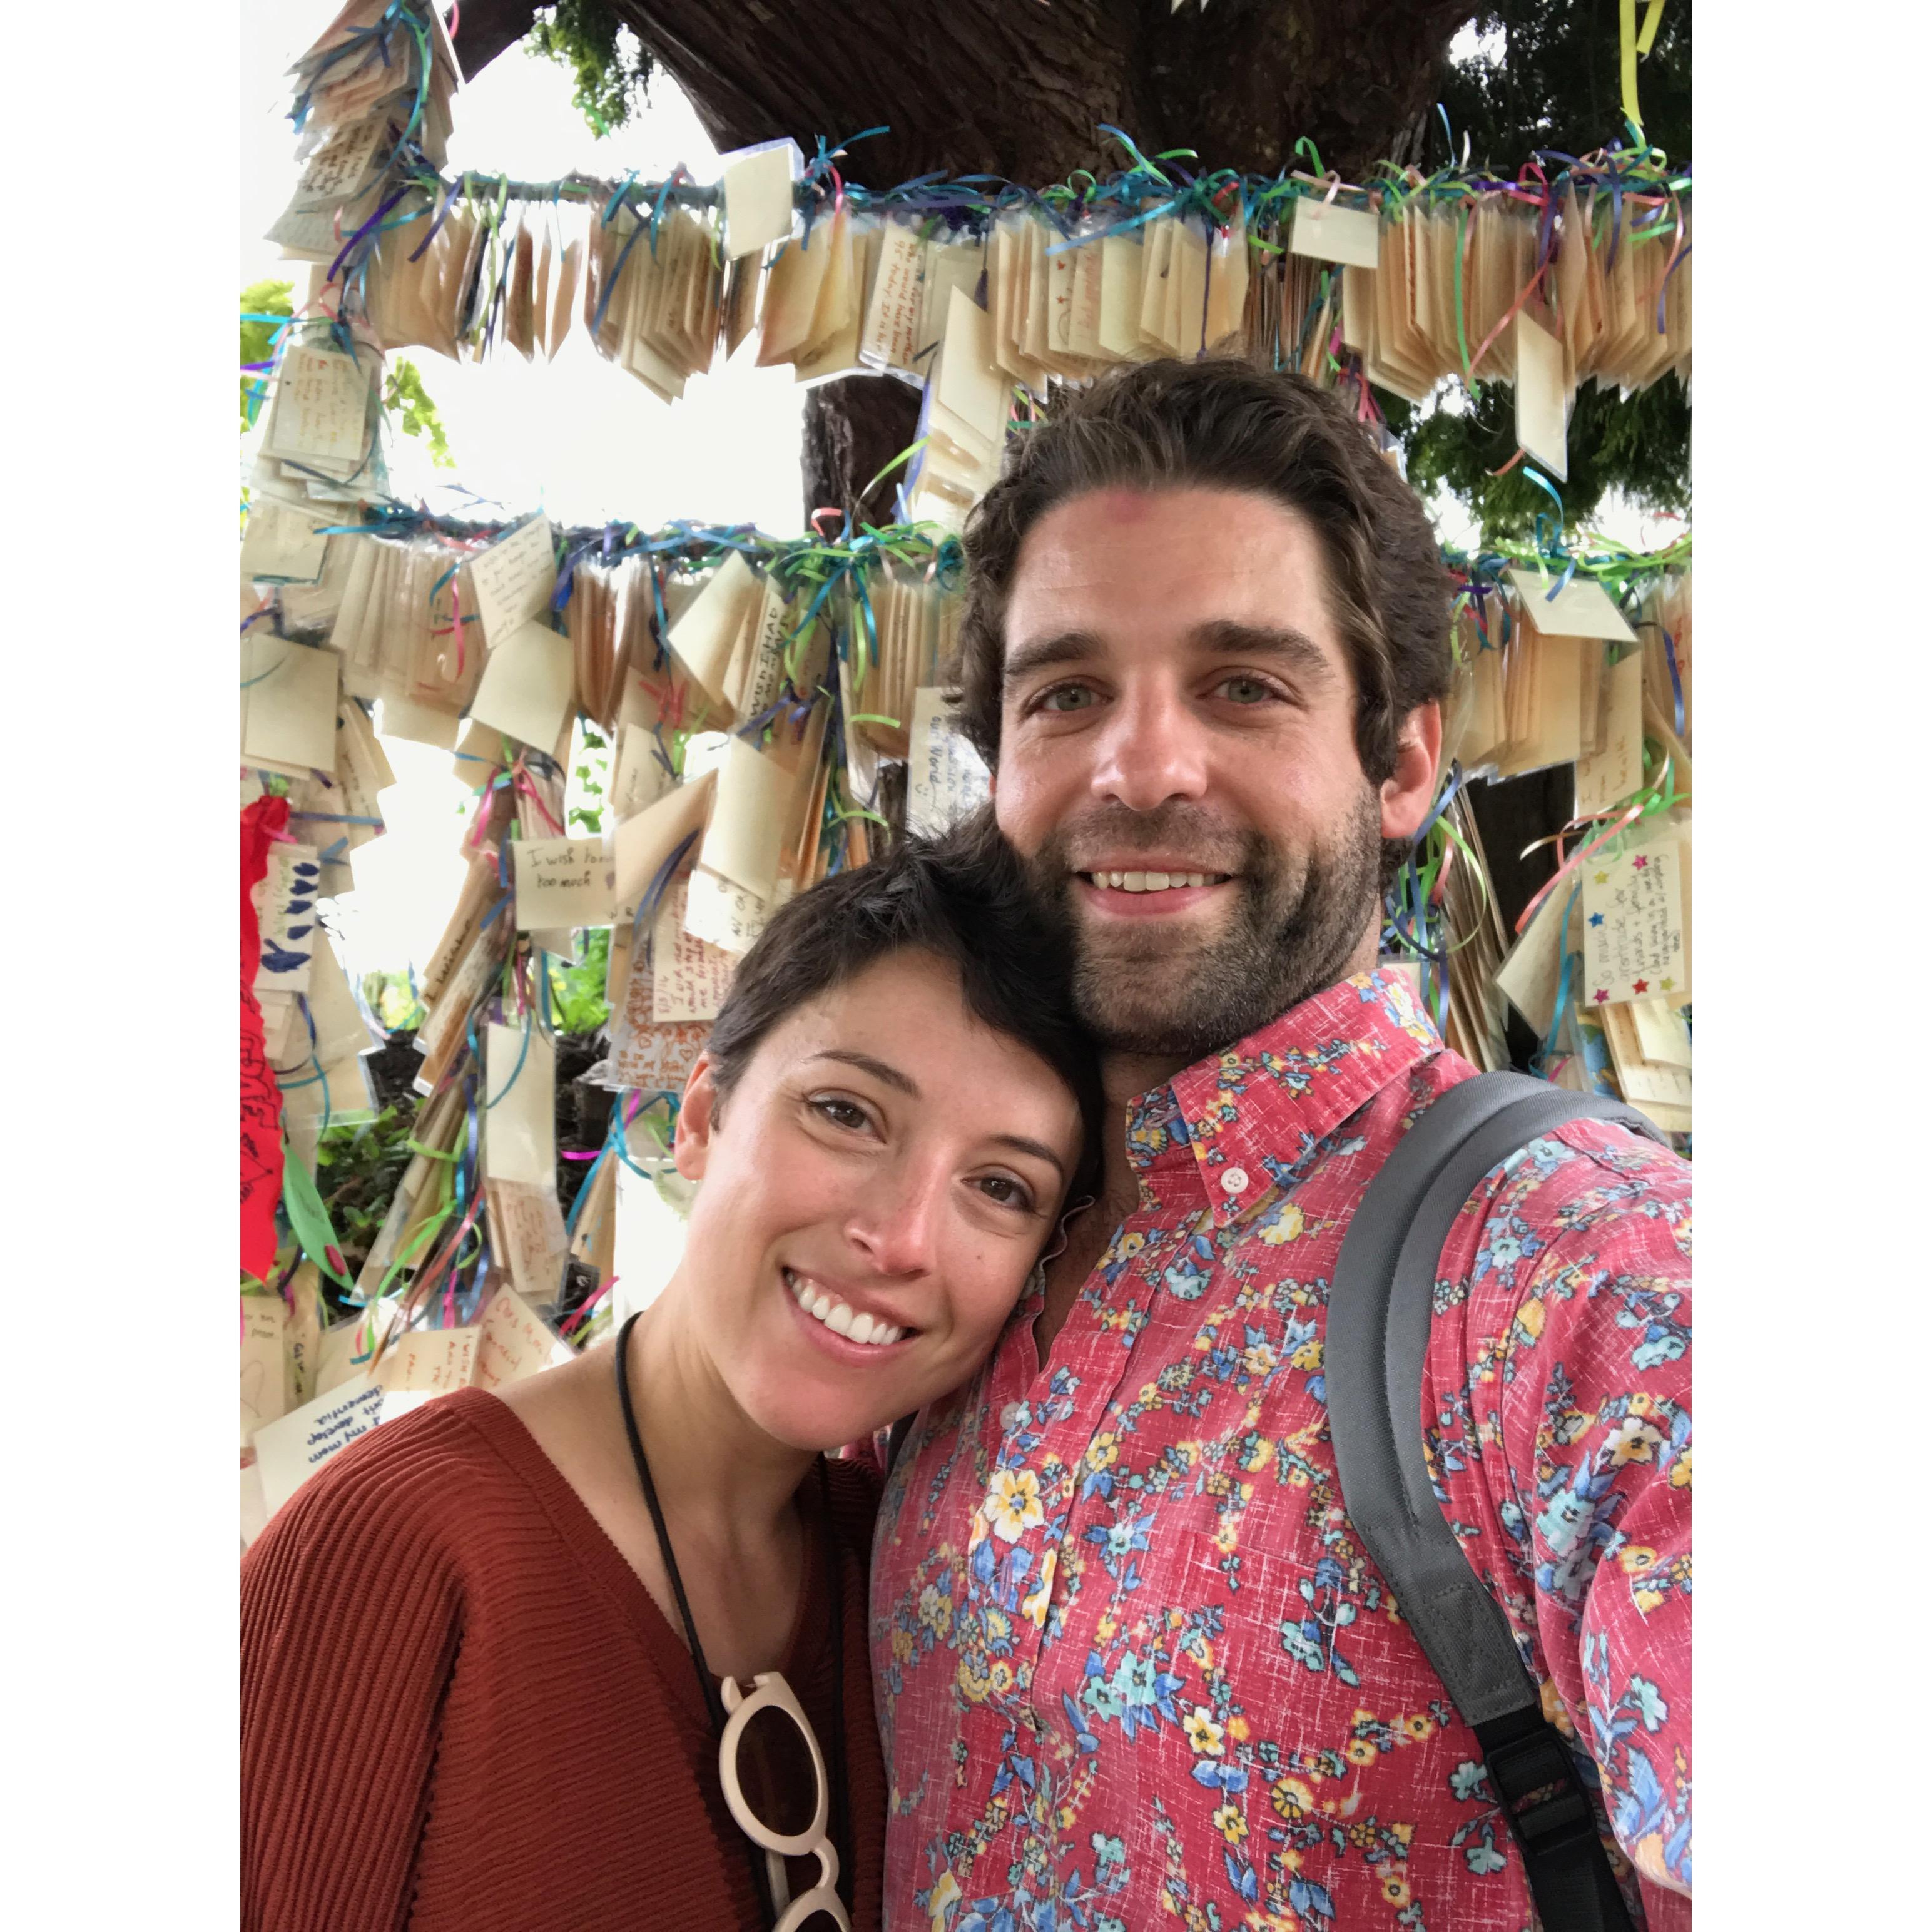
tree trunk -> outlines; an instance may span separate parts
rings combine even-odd
[[[1471,14],[1471,0],[1247,0],[1172,10],[1168,0],[962,0],[910,14],[898,0],[850,0],[831,10],[753,0],[730,8],[710,0],[611,0],[612,8],[689,97],[708,136],[722,150],[790,133],[811,154],[819,136],[839,142],[877,125],[890,130],[853,146],[841,171],[879,187],[935,171],[993,174],[1037,188],[1084,167],[1102,172],[1126,159],[1097,124],[1120,127],[1150,155],[1178,146],[1198,148],[1199,166],[1268,172],[1292,163],[1298,138],[1309,136],[1326,165],[1353,179],[1372,161],[1419,146],[1452,32]],[[893,380],[853,376],[824,386],[806,400],[804,456],[806,509],[832,506],[874,521],[890,517],[895,476],[857,502],[857,493],[915,437],[917,394]],[[526,32],[536,10],[523,0],[464,0],[455,44],[469,75]]]

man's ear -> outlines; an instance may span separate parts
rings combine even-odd
[[[704,1172],[714,1128],[718,1101],[713,1069],[707,1054],[700,1054],[687,1081],[675,1124],[673,1147],[674,1162],[680,1174],[688,1180],[700,1180]]]
[[[1440,704],[1432,700],[1412,710],[1401,727],[1394,772],[1380,785],[1382,836],[1387,839],[1411,839],[1426,818],[1434,800],[1442,736]]]

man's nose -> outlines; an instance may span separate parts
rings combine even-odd
[[[936,1268],[940,1226],[944,1205],[945,1174],[929,1162],[908,1160],[895,1163],[886,1173],[877,1175],[846,1217],[844,1232],[848,1238],[880,1274],[908,1278],[930,1274]]]
[[[1174,800],[1198,801],[1205,793],[1208,779],[1208,749],[1202,728],[1182,692],[1168,686],[1150,682],[1125,690],[1112,707],[1096,739],[1090,788],[1096,798],[1118,802],[1136,812],[1150,812]]]

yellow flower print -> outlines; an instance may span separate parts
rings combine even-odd
[[[1102,1611],[1096,1625],[1096,1635],[1101,1642],[1110,1642],[1118,1634],[1119,1627],[1117,1616],[1112,1606]]]
[[[1385,1903],[1396,1907],[1405,1907],[1412,1903],[1411,1891],[1404,1877],[1398,1872],[1392,1870],[1384,1874],[1382,1881],[1381,1894]]]
[[[1016,1543],[1025,1530],[1042,1524],[1045,1520],[1038,1477],[1031,1470],[1001,1468],[995,1472],[982,1511],[996,1537],[1010,1544]]]
[[[943,1932],[951,1907],[962,1898],[963,1894],[950,1870],[942,1873],[929,1894],[928,1907],[932,1932]]]
[[[1112,1251],[1112,1258],[1119,1261],[1130,1261],[1139,1252],[1144,1245],[1146,1237],[1144,1232],[1137,1231],[1125,1234],[1114,1245]]]
[[[950,1597],[943,1595],[934,1586],[927,1585],[922,1591],[918,1605],[920,1622],[943,1639],[951,1624],[953,1607]]]
[[[958,1689],[968,1703],[976,1705],[983,1702],[991,1687],[991,1678],[978,1672],[970,1658],[962,1658],[958,1664],[956,1676]]]
[[[1314,1813],[1317,1804],[1310,1786],[1298,1778],[1285,1777],[1276,1780],[1270,1787],[1270,1801],[1276,1814],[1290,1822],[1300,1822]]]
[[[1670,1484],[1672,1488],[1687,1489],[1692,1486],[1692,1474],[1691,1450],[1686,1449],[1672,1466],[1669,1478]]]
[[[1274,1369],[1278,1358],[1272,1345],[1264,1342],[1253,1345],[1244,1350],[1242,1358],[1244,1369],[1249,1374],[1258,1376],[1266,1375]]]
[[[1270,1439],[1263,1437],[1258,1438],[1244,1459],[1242,1466],[1251,1473],[1259,1473],[1267,1469],[1274,1460],[1276,1452],[1276,1444]]]
[[[1195,1752],[1203,1756],[1219,1756],[1223,1754],[1224,1729],[1205,1708],[1198,1707],[1183,1718],[1184,1730]]]
[[[1409,1737],[1418,1741],[1426,1740],[1434,1734],[1436,1726],[1434,1720],[1426,1714],[1419,1713],[1399,1718],[1396,1727]]]
[[[1010,1637],[1012,1632],[1011,1620],[1004,1612],[997,1610],[988,1610],[985,1614],[986,1633],[989,1639],[996,1641],[1003,1641]]]
[[[1545,1309],[1540,1300],[1532,1299],[1526,1302],[1518,1310],[1514,1325],[1533,1340],[1540,1337],[1545,1324]]]
[[[909,1662],[912,1656],[914,1641],[911,1632],[901,1628],[894,1628],[891,1637],[891,1648],[895,1660],[902,1665]]]
[[[1239,1742],[1246,1742],[1250,1734],[1250,1727],[1244,1718],[1238,1714],[1230,1716],[1227,1726],[1228,1735]]]
[[[1214,1540],[1216,1548],[1224,1555],[1232,1555],[1238,1548],[1239,1519],[1238,1515],[1226,1515],[1218,1519]]]
[[[1310,1337],[1298,1348],[1289,1358],[1291,1366],[1300,1371],[1312,1372],[1320,1368],[1323,1358],[1323,1344],[1318,1337]]]
[[[1654,1460],[1655,1451],[1664,1445],[1666,1438],[1663,1432],[1652,1425],[1629,1417],[1616,1429],[1607,1442],[1613,1467],[1628,1462],[1649,1463]]]
[[[1098,1471],[1110,1466],[1117,1461],[1119,1452],[1118,1437],[1114,1431],[1106,1431],[1096,1436],[1089,1445],[1085,1460],[1090,1470]]]
[[[1360,1768],[1374,1764],[1379,1754],[1378,1748],[1370,1740],[1357,1738],[1351,1741],[1346,1748],[1344,1754],[1348,1762]]]
[[[1229,1802],[1218,1808],[1212,1815],[1212,1822],[1230,1844],[1238,1844],[1247,1836],[1248,1828],[1245,1819],[1235,1805]]]
[[[1015,1675],[1012,1664],[1004,1659],[996,1659],[991,1664],[988,1682],[990,1692],[994,1696],[1005,1696],[1014,1690]]]
[[[1268,1217],[1257,1231],[1262,1243],[1270,1245],[1279,1245],[1296,1240],[1302,1234],[1305,1224],[1304,1213],[1299,1206],[1289,1202]]]
[[[1627,1574],[1637,1575],[1652,1568],[1657,1562],[1657,1552],[1652,1547],[1631,1544],[1624,1545],[1618,1552],[1618,1562]]]
[[[1043,1628],[1057,1568],[1058,1551],[1049,1548],[1043,1555],[1040,1575],[1034,1590],[1022,1600],[1021,1614],[1036,1628]]]

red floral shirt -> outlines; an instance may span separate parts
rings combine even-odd
[[[1039,1278],[979,1378],[920,1417],[886,1494],[874,1556],[872,1651],[891,1790],[886,1887],[887,1927],[958,1932],[1135,1932],[1174,1917],[1190,1928],[1411,1928],[1440,1932],[1518,1932],[1535,1921],[1519,1853],[1486,1780],[1480,1754],[1350,1526],[1328,1438],[1322,1372],[1328,1280],[1355,1202],[1418,1109],[1474,1070],[1446,1050],[1396,975],[1376,972],[1333,988],[1136,1102],[1128,1124],[1141,1198],[1079,1294],[1042,1372],[1033,1342]],[[1585,1122],[1540,1141],[1484,1178],[1446,1247],[1424,1381],[1422,1420],[1443,1511],[1508,1612],[1524,1657],[1609,1819],[1605,1836],[1639,1924],[1688,1926],[1690,1864],[1689,1168],[1682,1160],[1619,1129]]]

